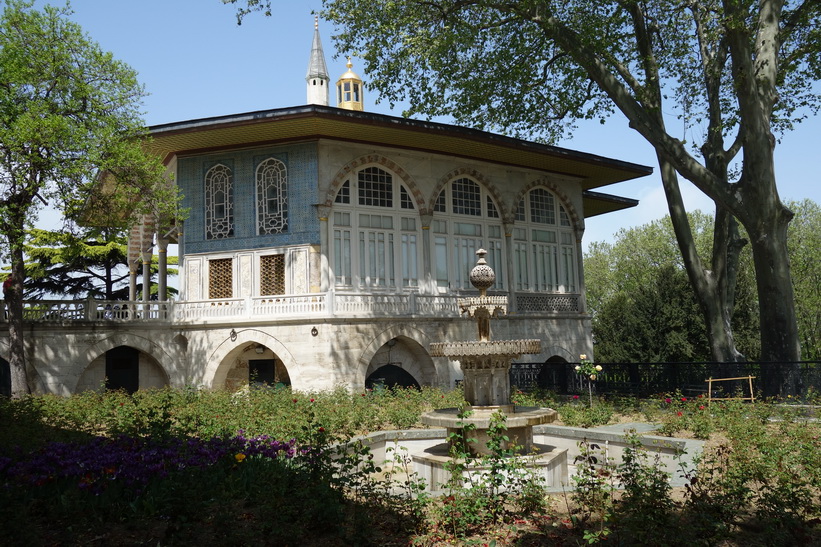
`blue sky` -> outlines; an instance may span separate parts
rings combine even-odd
[[[274,0],[278,12],[270,19],[257,14],[247,17],[241,26],[237,26],[234,6],[222,4],[221,0],[72,0],[73,18],[100,45],[136,70],[149,95],[145,101],[145,121],[150,125],[207,117],[305,104],[305,76],[313,32],[312,10],[319,11],[321,0]],[[807,197],[821,204],[820,171],[811,166],[819,151],[821,122],[814,117],[798,126],[797,130],[785,136],[777,148],[777,176],[782,199],[799,200]],[[641,200],[639,207],[588,219],[584,242],[610,240],[619,228],[644,224],[668,213],[659,177],[654,175],[599,190]],[[596,122],[582,125],[572,139],[557,144],[564,147],[654,167],[657,171],[653,150],[620,116],[614,116],[603,126]],[[332,39],[333,29],[329,23],[320,21],[320,31],[332,80],[345,71],[345,55],[335,56]],[[688,207],[713,212],[712,202],[691,186],[685,184],[684,192]],[[365,92],[366,110],[379,113],[401,115],[390,111],[387,104],[375,104],[375,94]],[[354,59],[354,69],[368,82],[361,65]]]

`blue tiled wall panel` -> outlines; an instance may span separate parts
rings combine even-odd
[[[191,211],[185,222],[184,237],[186,253],[229,252],[233,250],[304,244],[320,244],[319,223],[315,206],[318,201],[317,179],[318,177],[316,144],[303,144],[224,152],[182,158],[178,161],[177,182],[184,196],[183,204]],[[260,162],[272,157],[286,164],[288,180],[288,231],[282,234],[256,235],[256,206],[255,171]],[[204,177],[208,170],[221,162],[233,170],[233,193],[234,237],[217,240],[205,240],[205,218]]]

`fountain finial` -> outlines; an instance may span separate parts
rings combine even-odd
[[[469,274],[469,278],[472,284],[480,293],[481,298],[486,296],[487,289],[491,287],[495,282],[495,273],[491,266],[488,265],[485,258],[487,251],[481,248],[475,252],[478,257],[476,264]]]

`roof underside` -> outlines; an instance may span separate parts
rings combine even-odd
[[[252,147],[289,142],[331,139],[416,150],[527,168],[580,179],[583,191],[652,174],[652,168],[561,148],[449,125],[368,113],[350,111],[324,106],[311,105],[299,107],[264,111],[161,125],[150,128],[153,139],[147,147],[168,161],[172,157],[227,149]],[[637,201],[593,192],[585,192],[584,201],[585,217],[634,206]]]

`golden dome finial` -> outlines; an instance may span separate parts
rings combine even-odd
[[[349,55],[346,65],[348,70],[337,80],[337,106],[344,109],[362,111],[364,107],[362,94],[363,90],[363,83],[361,79],[352,69],[352,59]]]

